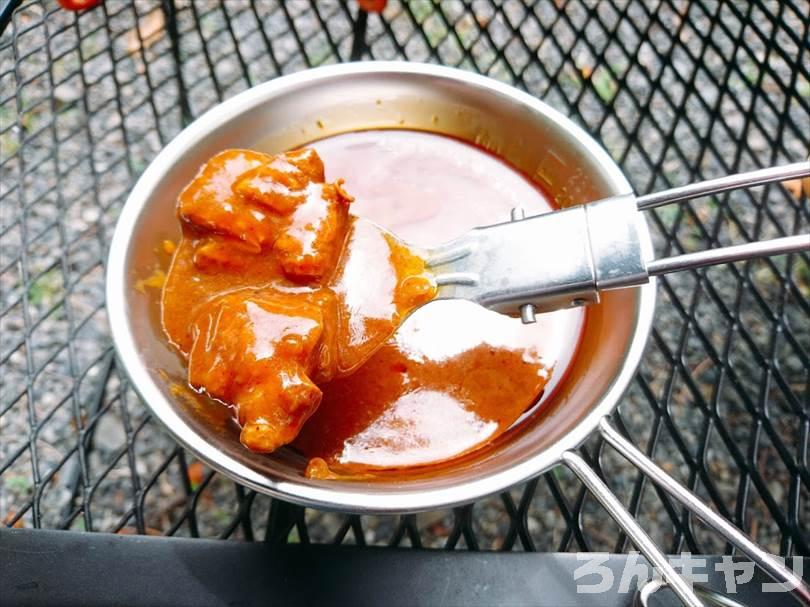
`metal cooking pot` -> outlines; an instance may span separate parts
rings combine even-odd
[[[137,391],[159,421],[183,445],[211,467],[256,490],[306,506],[363,513],[404,513],[462,504],[505,489],[565,462],[584,482],[685,602],[699,606],[697,597],[616,498],[574,449],[594,432],[601,432],[606,440],[657,483],[759,563],[777,579],[796,583],[796,576],[650,461],[611,426],[605,417],[615,409],[637,370],[652,323],[655,300],[655,284],[604,294],[600,304],[590,308],[587,330],[569,380],[545,409],[464,460],[440,467],[431,477],[372,483],[314,480],[303,477],[305,458],[286,448],[269,456],[251,453],[239,443],[237,432],[206,420],[192,398],[180,398],[172,385],[185,384],[185,368],[162,334],[157,299],[134,288],[156,265],[155,251],[162,240],[180,235],[174,211],[178,194],[208,158],[226,148],[250,148],[274,153],[334,134],[369,128],[413,128],[451,135],[489,149],[539,182],[561,208],[632,191],[619,168],[594,140],[562,114],[525,93],[490,79],[451,68],[409,63],[368,62],[319,68],[279,78],[244,92],[215,107],[184,130],[154,160],[132,190],[116,227],[107,266],[107,307],[117,355]],[[646,223],[640,237],[647,258],[653,254]],[[800,585],[796,591],[810,602],[810,591]]]

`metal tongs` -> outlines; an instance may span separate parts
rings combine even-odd
[[[423,253],[437,281],[439,299],[464,298],[505,314],[520,316],[524,323],[534,322],[536,313],[574,307],[598,302],[601,291],[637,286],[649,282],[651,276],[765,256],[810,250],[810,233],[649,260],[648,247],[642,239],[641,211],[716,193],[786,180],[810,176],[810,160],[709,180],[642,196],[628,194],[529,217],[520,209],[513,209],[511,221],[473,229],[460,237]]]

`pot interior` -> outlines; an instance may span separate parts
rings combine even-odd
[[[125,369],[144,369],[155,390],[141,390],[158,418],[182,441],[218,469],[255,488],[302,503],[361,511],[416,510],[465,501],[500,489],[554,466],[563,450],[582,440],[604,414],[612,409],[635,369],[651,320],[652,286],[603,294],[601,303],[589,308],[580,349],[567,377],[550,403],[487,446],[467,456],[394,483],[360,483],[309,480],[302,476],[306,459],[287,448],[269,456],[248,453],[224,415],[215,412],[185,386],[185,367],[163,336],[159,319],[159,299],[155,289],[137,289],[136,284],[167,263],[156,255],[163,240],[180,237],[174,207],[179,192],[209,157],[226,148],[248,148],[275,153],[335,134],[364,129],[395,128],[419,129],[456,137],[489,150],[535,180],[563,208],[630,190],[617,168],[587,136],[555,112],[510,89],[453,70],[438,68],[369,68],[327,68],[282,79],[257,87],[205,115],[165,149],[148,171],[150,179],[139,182],[127,204],[141,205],[127,235],[122,268],[109,267],[110,272],[123,270],[123,308],[138,360],[119,349]],[[209,446],[203,454],[200,440]]]

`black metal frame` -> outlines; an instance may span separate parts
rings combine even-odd
[[[800,87],[810,81],[810,5],[806,2],[629,1],[623,4],[582,2],[394,2],[382,15],[362,13],[346,2],[108,2],[90,11],[71,16],[44,0],[5,0],[0,11],[0,125],[0,145],[17,146],[10,155],[0,154],[5,212],[0,219],[0,323],[1,423],[27,418],[28,439],[0,448],[0,516],[7,525],[180,534],[307,542],[363,543],[373,522],[375,544],[535,550],[628,550],[628,540],[618,529],[591,524],[601,512],[582,486],[562,469],[492,499],[431,518],[408,516],[382,520],[348,515],[338,520],[258,495],[199,467],[160,434],[118,371],[103,329],[98,283],[115,216],[131,184],[157,150],[193,118],[222,99],[270,77],[328,62],[361,59],[410,59],[440,62],[486,73],[521,87],[566,112],[603,142],[640,192],[799,158],[810,150],[810,94]],[[644,363],[615,420],[619,428],[737,524],[783,554],[810,555],[808,536],[810,389],[807,254],[663,278],[658,317]],[[810,212],[806,199],[773,186],[650,214],[657,245],[663,255],[809,230]],[[732,549],[707,535],[689,515],[593,439],[581,451],[609,479],[642,525],[665,515],[669,520],[656,537],[667,551],[722,552]],[[98,448],[98,427],[116,426],[120,444]],[[56,423],[75,426],[46,446],[42,438]],[[161,11],[165,34],[149,41],[153,11]],[[227,504],[227,517],[212,522],[210,499]],[[123,504],[103,502],[110,491],[124,492]],[[159,459],[144,453],[143,443],[158,444]],[[70,223],[78,208],[91,219]],[[29,468],[30,489],[17,491]],[[44,164],[58,179],[42,187],[48,179]],[[62,95],[65,84],[80,93]],[[50,345],[38,341],[47,328]]]
[[[324,546],[273,546],[257,543],[228,543],[159,538],[138,538],[96,534],[0,530],[4,549],[0,554],[0,592],[6,605],[68,605],[191,606],[222,604],[319,605],[475,605],[624,606],[632,604],[637,580],[624,589],[619,585],[627,566],[628,555],[600,555],[598,565],[609,570],[614,582],[607,591],[596,593],[577,592],[573,579],[588,587],[601,581],[597,575],[585,575],[584,561],[572,554],[453,554],[434,551]],[[730,591],[719,557],[700,557],[695,555],[672,561],[686,570],[688,561],[693,575],[707,575],[705,586],[719,593]],[[763,593],[762,587],[770,579],[758,572],[749,580],[741,579],[730,596],[748,607],[767,606],[786,595]],[[805,572],[805,579],[810,579],[810,558],[799,564],[790,559],[787,565]],[[674,605],[673,596],[664,590],[653,605]]]

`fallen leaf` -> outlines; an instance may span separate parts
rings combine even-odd
[[[165,29],[165,18],[162,9],[155,9],[140,20],[138,26],[129,30],[125,36],[125,42],[128,54],[134,54],[142,50],[147,49],[160,39]]]
[[[202,463],[198,462],[194,462],[188,466],[187,474],[191,485],[192,490],[195,490],[203,481],[205,474],[205,469]]]
[[[358,5],[363,11],[381,13],[385,8],[388,0],[358,0]]]
[[[3,519],[2,524],[7,527],[11,522],[17,515],[16,511],[12,510],[7,513],[7,514]],[[12,528],[16,528],[20,529],[25,527],[22,516],[11,525]]]
[[[803,179],[792,179],[792,180],[783,181],[783,185],[788,192],[794,197],[798,199],[801,198],[803,186]]]
[[[604,103],[610,103],[618,92],[618,86],[611,74],[607,69],[602,69],[594,73],[593,78],[590,79],[595,90]]]
[[[580,50],[574,60],[575,67],[579,70],[581,75],[584,80],[588,80],[591,76],[593,72],[593,66],[588,54],[582,50]]]
[[[116,532],[116,534],[123,535],[138,535],[137,529],[133,527],[124,527]],[[146,526],[145,530],[145,534],[149,536],[162,536],[163,534],[160,530]]]

